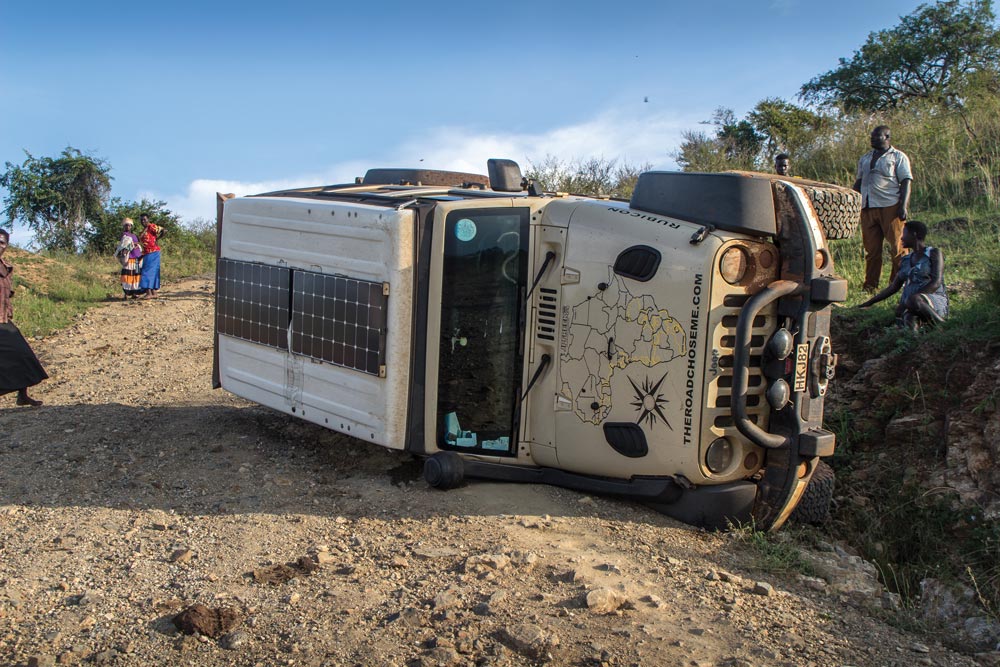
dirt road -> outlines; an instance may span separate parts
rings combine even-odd
[[[729,535],[698,532],[637,505],[553,488],[477,483],[446,493],[427,488],[413,459],[304,424],[210,388],[212,317],[211,283],[203,279],[168,285],[160,299],[147,303],[115,302],[89,312],[68,330],[34,344],[52,378],[35,392],[46,404],[38,409],[15,408],[11,396],[0,398],[0,664],[213,665],[644,665],[974,665],[921,637],[896,630],[835,593],[806,586],[800,578],[755,574],[744,545]],[[231,610],[214,616],[213,637],[178,633],[172,619],[194,603]]]

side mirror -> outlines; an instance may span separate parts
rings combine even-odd
[[[489,159],[487,165],[491,188],[495,191],[504,192],[520,192],[524,188],[522,187],[523,177],[519,165],[512,160],[506,159]]]

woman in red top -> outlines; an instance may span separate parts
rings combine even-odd
[[[157,242],[164,232],[163,228],[151,222],[147,214],[143,214],[140,219],[144,227],[139,239],[143,253],[139,285],[139,289],[144,291],[143,299],[155,298],[160,287],[160,248]]]

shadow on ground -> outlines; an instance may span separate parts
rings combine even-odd
[[[585,516],[611,513],[644,522],[673,522],[637,504],[610,499],[602,500],[602,512],[580,494],[552,487],[471,481],[463,487],[446,492],[430,489],[422,479],[420,460],[406,453],[379,447],[260,407],[208,406],[200,405],[142,408],[117,404],[82,404],[31,409],[0,408],[0,504],[45,507],[90,506],[132,510],[155,509],[186,514],[308,514],[350,517],[391,515],[416,518],[459,515],[524,515]]]

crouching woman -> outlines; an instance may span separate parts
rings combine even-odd
[[[939,249],[925,245],[927,226],[918,221],[907,221],[904,226],[901,237],[902,247],[910,249],[910,253],[903,258],[895,278],[885,289],[859,305],[860,308],[866,308],[891,296],[902,289],[902,294],[896,310],[896,321],[899,326],[916,330],[921,323],[935,324],[943,321],[948,314],[949,304],[943,277],[943,256]]]
[[[9,232],[0,229],[0,395],[17,391],[16,403],[20,406],[40,406],[42,402],[29,396],[28,388],[36,385],[48,377],[29,345],[12,321],[13,312],[12,301],[13,293],[13,266],[4,260],[3,256],[9,244]]]

